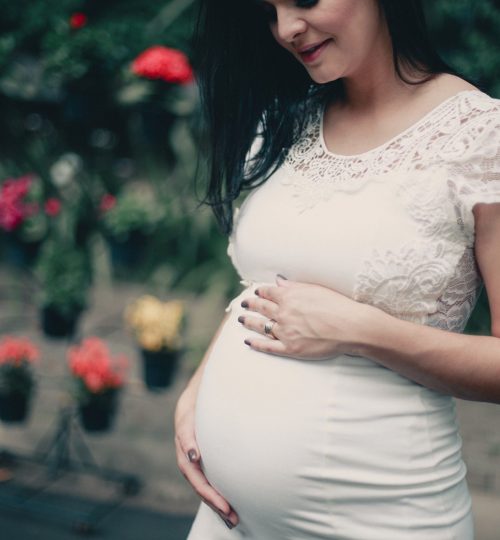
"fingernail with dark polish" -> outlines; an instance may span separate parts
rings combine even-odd
[[[248,306],[248,302],[246,301],[242,301],[241,304],[242,307],[247,308]]]
[[[223,519],[226,525],[229,529],[232,529],[234,526],[231,521],[227,520],[229,519]]]
[[[250,340],[245,339],[244,342],[244,343],[249,346],[252,344],[248,341]]]
[[[277,274],[278,277],[284,280],[287,280],[287,278],[281,274]]]
[[[259,296],[259,290],[257,289],[255,289],[254,293],[258,296]]]
[[[243,324],[245,320],[246,319],[242,316],[239,316],[238,318],[238,322],[239,322]]]
[[[194,449],[190,449],[187,454],[188,458],[190,462],[194,462],[197,458],[197,454],[195,450]]]

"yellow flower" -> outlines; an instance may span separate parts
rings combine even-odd
[[[149,350],[157,350],[164,348],[175,350],[181,347],[181,332],[184,315],[184,305],[182,301],[178,300],[163,302],[151,295],[144,295],[137,299],[125,309],[124,318],[128,326],[132,329],[135,334],[136,338],[142,347]]]
[[[160,350],[162,348],[163,342],[161,334],[152,330],[144,331],[138,335],[138,341],[142,348],[149,350],[156,351]]]

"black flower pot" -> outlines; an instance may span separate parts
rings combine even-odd
[[[46,336],[58,338],[71,337],[75,334],[76,326],[82,310],[81,309],[68,312],[63,312],[55,306],[49,305],[41,307],[41,324],[43,332]]]
[[[141,349],[143,364],[143,374],[146,387],[150,390],[155,390],[167,388],[171,385],[179,363],[180,352],[166,350],[152,351]]]
[[[80,420],[83,428],[88,432],[108,432],[113,425],[117,407],[118,397],[118,390],[110,390],[103,393],[93,395],[85,402],[79,404],[78,409]]]
[[[42,244],[42,240],[27,242],[28,241],[23,241],[11,235],[7,235],[7,238],[5,246],[5,251],[6,261],[12,266],[16,268],[24,268],[33,266],[33,265],[36,260]]]
[[[0,420],[7,423],[18,423],[23,422],[27,419],[30,398],[29,394],[21,393],[7,393],[0,393]]]
[[[147,242],[147,236],[140,231],[130,231],[127,237],[122,242],[113,237],[108,237],[107,239],[110,249],[111,261],[115,270],[124,270],[137,268],[143,260],[145,255]]]

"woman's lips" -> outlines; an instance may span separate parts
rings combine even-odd
[[[316,60],[321,54],[325,48],[331,40],[332,39],[327,39],[318,46],[315,48],[310,52],[305,52],[299,53],[302,60],[306,63],[310,63]]]

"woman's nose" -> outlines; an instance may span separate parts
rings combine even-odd
[[[280,40],[289,44],[293,42],[297,36],[306,30],[307,25],[306,21],[297,14],[296,10],[285,9],[283,10],[277,10],[276,17],[276,31]]]

